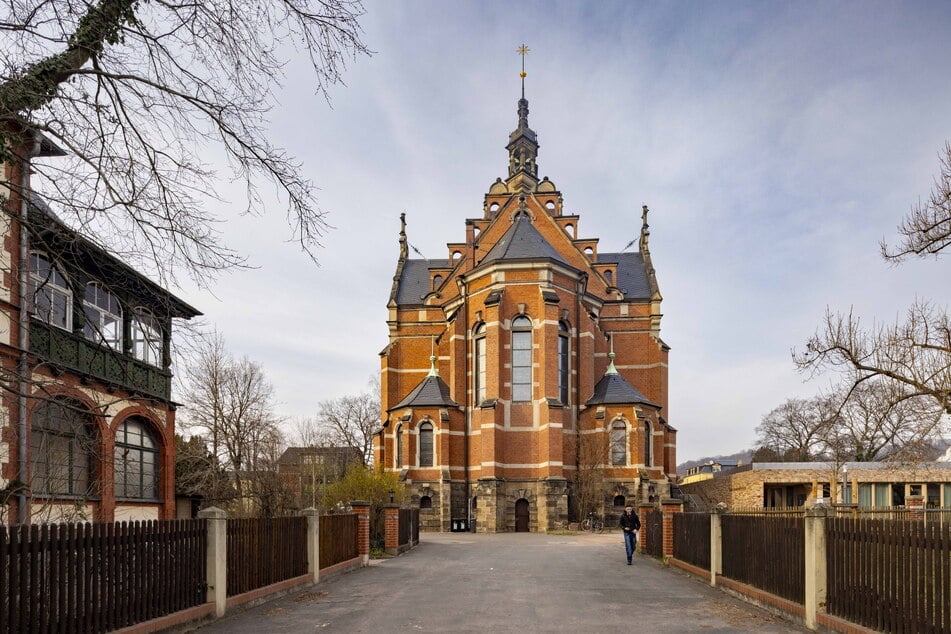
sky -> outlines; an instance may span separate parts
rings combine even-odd
[[[237,217],[237,195],[213,210],[228,219],[223,238],[257,267],[222,276],[210,291],[187,286],[176,290],[222,334],[232,352],[260,363],[274,386],[278,412],[290,421],[316,414],[318,402],[363,391],[380,366],[379,353],[387,343],[386,307],[398,256],[399,215],[406,211],[408,241],[427,258],[447,258],[446,242],[464,241],[464,220],[482,215],[483,197],[491,183],[506,172],[508,134],[516,127],[521,44],[528,45],[526,93],[539,143],[539,174],[549,176],[564,196],[566,212],[580,214],[579,237],[600,237],[599,251],[619,251],[639,233],[641,204],[650,206],[651,250],[663,299],[662,339],[671,347],[668,421],[678,430],[678,462],[752,448],[761,417],[790,397],[811,397],[835,377],[803,377],[792,364],[791,349],[801,348],[829,310],[856,312],[866,323],[895,321],[918,297],[949,305],[948,261],[938,259],[893,266],[879,257],[879,240],[894,238],[896,226],[913,203],[928,196],[939,167],[938,154],[951,137],[951,82],[946,81],[951,51],[951,3],[799,2],[372,2],[360,22],[372,55],[349,63],[344,85],[332,88],[329,102],[316,94],[304,60],[292,60],[271,119],[271,139],[303,163],[334,229],[324,237],[317,267],[295,246],[279,203],[263,218]]]

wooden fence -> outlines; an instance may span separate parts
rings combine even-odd
[[[710,515],[706,513],[678,513],[673,516],[674,557],[697,567],[709,569],[711,560],[710,541]]]
[[[647,537],[642,547],[649,555],[656,557],[663,557],[663,513],[660,509],[649,510],[646,516],[646,531]]]
[[[106,632],[205,603],[206,527],[204,520],[170,520],[124,523],[38,525],[0,527],[0,620],[2,632]]]
[[[307,522],[306,517],[227,519],[227,596],[234,596],[307,573],[307,548],[306,544]]]
[[[418,543],[419,509],[399,509],[399,530],[398,545],[401,547]]]
[[[827,548],[827,611],[836,616],[883,632],[928,632],[951,633],[951,526],[938,523],[926,524],[919,521],[859,520],[836,518],[828,520],[826,532]]]
[[[357,531],[358,517],[354,514],[342,514],[338,515],[321,515],[319,522],[319,568],[323,569],[354,558],[358,556]]]
[[[804,535],[804,519],[800,517],[788,517],[780,515],[769,517],[746,516],[729,514],[722,516],[722,560],[724,576],[801,604],[804,602],[805,578]]]

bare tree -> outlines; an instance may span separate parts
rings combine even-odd
[[[120,0],[9,0],[0,14],[0,161],[26,160],[35,130],[65,150],[70,158],[31,163],[43,190],[69,225],[103,242],[129,262],[164,277],[183,267],[200,282],[221,268],[242,264],[242,257],[222,243],[216,227],[222,219],[209,209],[220,204],[216,182],[237,181],[245,186],[244,211],[262,214],[267,206],[260,185],[272,183],[287,203],[288,219],[297,240],[311,257],[326,226],[324,212],[317,206],[314,187],[292,156],[268,142],[266,124],[286,62],[294,50],[311,65],[314,92],[327,97],[329,88],[339,82],[348,61],[369,52],[361,40],[358,20],[364,10],[359,0],[206,0],[199,2]],[[208,163],[209,155],[223,154],[230,173],[217,174]],[[15,191],[20,183],[4,183]]]
[[[835,422],[837,416],[836,405],[827,397],[818,396],[808,399],[789,399],[764,416],[756,430],[760,446],[769,449],[776,458],[785,461],[809,461],[820,457],[824,449],[824,441]]]
[[[943,155],[938,158],[941,166],[939,175],[935,177],[931,195],[925,203],[919,202],[914,205],[898,227],[901,239],[893,250],[883,240],[880,246],[883,257],[898,262],[910,256],[924,257],[938,254],[951,244],[951,142],[946,142]]]
[[[318,409],[318,423],[332,445],[357,448],[363,457],[363,464],[368,466],[372,463],[374,434],[380,425],[380,405],[379,390],[373,390],[371,384],[371,389],[361,394],[346,396],[320,402]]]
[[[577,461],[577,469],[572,483],[573,495],[576,504],[577,520],[582,522],[591,511],[603,516],[603,503],[605,479],[605,468],[610,458],[610,442],[607,432],[602,429],[587,433],[579,433],[578,438]]]
[[[823,325],[807,342],[803,353],[793,352],[794,361],[801,370],[815,374],[827,368],[842,372],[854,386],[880,378],[889,379],[905,387],[897,393],[904,399],[923,397],[932,398],[940,408],[951,415],[951,321],[946,310],[940,309],[927,301],[918,301],[909,309],[904,319],[891,324],[874,324],[868,329],[863,327],[859,318],[850,313],[846,316],[827,311]]]
[[[278,426],[279,420],[272,411],[273,389],[260,366],[246,358],[234,359],[226,349],[222,338],[216,334],[199,347],[198,355],[188,367],[185,397],[188,404],[183,422],[186,429],[199,433],[206,439],[213,455],[231,470],[237,495],[245,496],[247,489],[244,481],[249,473],[271,469],[279,454],[275,448],[283,442]]]

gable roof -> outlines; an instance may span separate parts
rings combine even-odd
[[[479,264],[508,260],[549,259],[568,266],[568,264],[558,251],[546,240],[534,226],[530,218],[525,213],[519,213],[512,225],[493,246]]]
[[[450,398],[450,388],[438,375],[430,374],[400,402],[386,411],[390,411],[407,407],[432,407],[436,406],[449,407],[458,407],[457,403]]]

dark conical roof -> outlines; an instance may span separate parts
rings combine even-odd
[[[450,388],[438,375],[430,374],[402,400],[396,405],[387,411],[408,407],[458,407],[457,403],[450,398]]]
[[[519,213],[512,225],[490,250],[480,263],[484,264],[495,261],[508,260],[536,259],[541,258],[553,260],[567,265],[566,261],[540,233],[534,226],[526,213]]]
[[[656,407],[660,406],[648,400],[643,394],[624,379],[617,371],[614,365],[614,356],[613,347],[610,356],[610,364],[601,380],[596,384],[593,396],[586,402],[586,406],[595,405],[618,404],[644,404]]]

